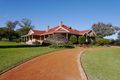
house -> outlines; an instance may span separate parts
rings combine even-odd
[[[55,34],[62,34],[65,38],[69,40],[71,35],[76,35],[78,39],[78,37],[84,35],[85,36],[86,35],[92,39],[93,37],[94,39],[96,35],[94,31],[92,30],[84,30],[80,31],[72,28],[72,27],[64,25],[61,21],[60,25],[53,28],[51,28],[48,26],[47,25],[47,30],[46,31],[44,30],[45,31],[37,30],[31,30],[28,32],[29,33],[20,37],[24,40],[22,41],[26,42],[28,44],[32,44],[32,43],[37,41],[38,42],[42,43],[47,37],[52,36]]]

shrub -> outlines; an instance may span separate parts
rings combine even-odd
[[[115,42],[115,44],[120,46],[120,39],[117,39]]]
[[[85,44],[86,43],[86,39],[85,36],[79,36],[78,41],[80,44]]]
[[[37,41],[33,42],[34,45],[40,45],[41,43]]]
[[[42,42],[42,46],[47,46],[52,45],[50,43]]]
[[[101,38],[96,38],[96,44],[99,45],[105,45],[109,44],[109,39]]]
[[[74,44],[75,43],[77,43],[77,37],[75,35],[71,35],[70,40],[70,42]]]
[[[44,43],[53,44],[57,45],[60,44],[68,43],[68,41],[63,35],[59,34],[54,34],[54,35],[47,38],[46,39],[45,41],[44,39]]]

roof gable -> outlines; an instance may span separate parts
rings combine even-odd
[[[28,33],[28,35],[34,34],[33,30],[30,30]]]
[[[82,30],[82,32],[81,30],[79,34],[82,35],[86,34],[87,32],[87,34],[92,30]]]
[[[55,27],[50,29],[46,32],[43,34],[47,34],[55,32],[68,32],[72,34],[83,35],[86,33],[87,33],[91,30],[85,30],[81,31],[74,29],[72,29],[72,27],[64,25],[63,23],[62,25],[58,26]]]
[[[59,26],[55,31],[61,32],[59,31],[65,32],[69,32],[69,30],[68,30],[62,26]]]
[[[66,32],[67,31],[61,28],[58,28],[60,29],[55,30],[59,32],[60,31]]]

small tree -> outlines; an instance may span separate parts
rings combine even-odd
[[[79,36],[78,41],[80,44],[85,44],[86,43],[86,39],[85,36]]]
[[[75,43],[77,43],[77,37],[75,35],[71,35],[70,40],[70,42],[74,44]]]

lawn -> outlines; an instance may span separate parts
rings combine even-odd
[[[12,42],[4,41],[0,41],[0,46],[4,46],[11,45],[22,45],[20,43]]]
[[[82,54],[81,58],[84,69],[85,67],[85,72],[86,72],[89,79],[90,80],[119,80],[120,78],[120,48],[114,48],[105,47],[101,48],[93,48],[89,49],[84,53]]]
[[[48,52],[56,50],[57,49],[46,47],[28,47],[30,48],[26,47],[28,48],[0,48],[0,72],[2,72],[10,68],[11,67],[12,67],[18,64],[19,63],[23,62],[27,59],[31,59],[30,58],[44,54]],[[9,45],[12,43],[10,42],[5,42],[7,43],[3,42],[0,42],[1,43],[6,43],[3,45]],[[12,42],[13,44],[13,45],[17,43]]]

